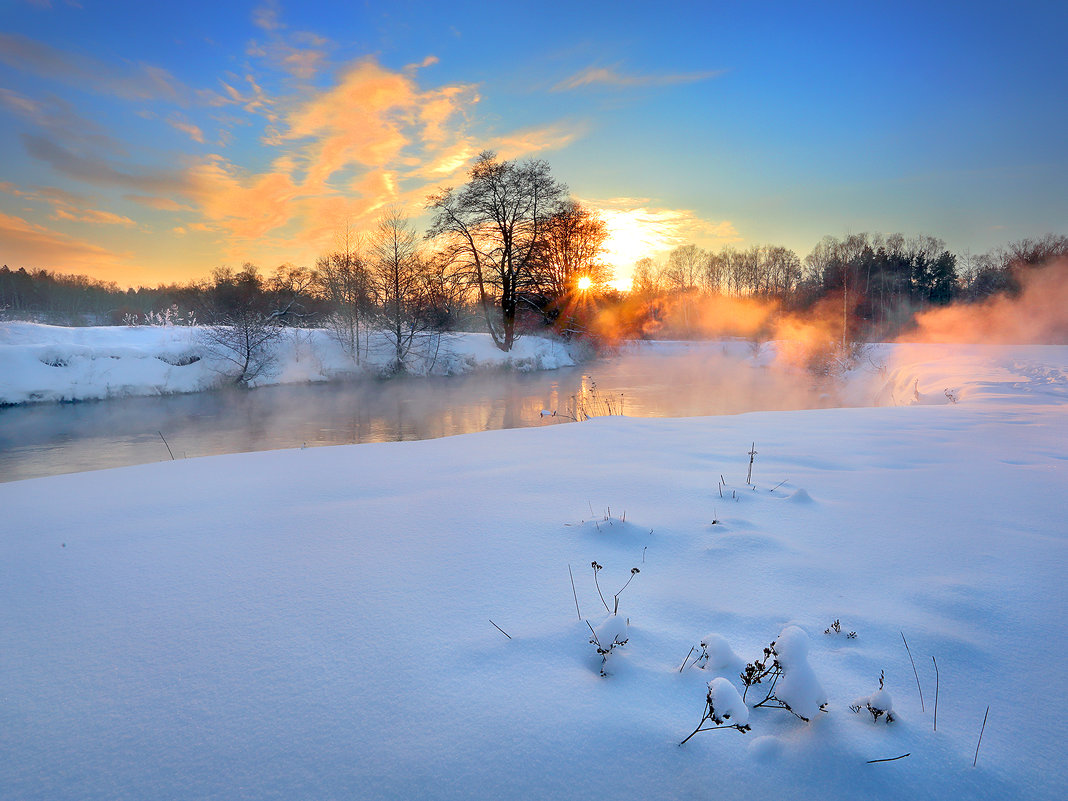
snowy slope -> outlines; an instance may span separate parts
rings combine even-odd
[[[897,406],[669,420],[598,418],[585,423],[412,442],[279,451],[178,461],[0,485],[5,520],[0,547],[0,797],[25,799],[514,798],[1056,799],[1062,797],[1064,642],[1068,433],[1064,348],[958,349],[887,352],[879,387]],[[789,625],[786,697],[815,704],[817,683],[828,703],[806,723],[783,709],[750,708],[746,733],[731,729],[698,734],[679,747],[701,719],[709,680],[726,677],[740,694],[739,670]],[[636,566],[640,571],[618,598],[625,642],[603,661],[588,640],[607,618],[597,586],[609,604]],[[882,671],[896,721],[848,708],[876,693]],[[934,655],[940,668],[937,731],[933,730]],[[902,632],[908,640],[925,696],[923,710]],[[692,664],[703,639],[713,645],[705,667]],[[986,706],[991,708],[975,768],[972,764]],[[744,482],[754,440],[753,488]],[[720,681],[717,703],[734,703]],[[836,619],[843,632],[822,633]]]

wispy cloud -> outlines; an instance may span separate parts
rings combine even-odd
[[[95,224],[118,225],[129,227],[136,225],[135,221],[128,217],[107,211],[88,208],[88,204],[94,201],[81,194],[56,187],[43,187],[21,188],[10,182],[0,182],[0,191],[27,201],[43,204],[52,208],[50,218],[56,221],[63,220]]]
[[[120,169],[104,159],[77,154],[46,137],[32,134],[22,134],[21,138],[28,155],[48,164],[59,173],[74,179],[98,186],[126,188],[143,192],[166,194],[183,193],[190,188],[182,173],[173,170],[141,167]]]
[[[0,33],[0,61],[11,67],[65,83],[79,89],[85,89],[129,100],[165,100],[175,102],[188,102],[196,95],[164,68],[141,62],[117,64],[108,63],[84,54],[72,53],[58,49],[21,35]]]
[[[116,225],[131,227],[136,225],[135,221],[128,217],[107,211],[92,209],[77,209],[57,208],[52,219],[95,224]]]
[[[54,137],[74,145],[86,147],[113,155],[125,155],[126,147],[116,138],[107,133],[103,127],[76,112],[73,106],[64,99],[51,95],[40,98],[30,98],[0,87],[0,108],[21,118]]]
[[[285,26],[280,20],[280,4],[275,0],[267,0],[252,11],[252,16],[253,24],[258,27],[266,31],[271,32],[283,29]]]
[[[589,86],[598,85],[615,88],[654,87],[693,83],[718,77],[726,72],[723,70],[716,70],[688,73],[644,75],[622,73],[613,68],[591,66],[554,85],[551,91],[567,91]]]
[[[188,135],[194,141],[203,145],[205,141],[203,133],[199,126],[177,117],[173,116],[167,119],[168,124],[177,130]]]

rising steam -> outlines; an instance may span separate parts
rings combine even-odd
[[[919,313],[913,326],[896,341],[989,344],[1068,344],[1068,259],[1061,259],[1042,267],[1017,270],[1015,274],[1020,287],[1017,293],[999,294],[979,303],[971,304],[960,303]]]

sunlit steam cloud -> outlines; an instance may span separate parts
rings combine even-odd
[[[612,342],[638,338],[680,339],[691,340],[744,339],[756,344],[766,341],[775,341],[775,362],[789,368],[825,370],[827,362],[848,344],[852,321],[843,322],[841,304],[834,300],[823,301],[801,314],[786,311],[774,300],[694,292],[652,299],[632,295],[616,305],[601,309],[590,327],[601,339]]]
[[[996,344],[1068,344],[1068,260],[1060,260],[1043,267],[1017,270],[1016,276],[1020,284],[1020,293],[996,295],[978,304],[958,304],[930,310],[917,315],[914,327],[901,336],[897,341]]]

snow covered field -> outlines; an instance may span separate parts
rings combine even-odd
[[[0,322],[0,404],[81,400],[200,391],[227,383],[234,365],[212,353],[200,328],[184,326],[61,327],[19,322]],[[325,329],[285,329],[281,337],[270,345],[275,366],[249,384],[254,386],[315,381],[362,373],[373,375],[390,362],[389,344],[380,337],[372,338],[370,354],[359,368]],[[537,337],[522,338],[508,355],[497,349],[487,334],[458,333],[443,336],[429,351],[425,371],[438,375],[455,374],[486,367],[509,367],[517,369],[552,369],[574,363],[562,344]]]
[[[0,797],[23,799],[701,799],[746,797],[796,799],[1055,799],[1063,797],[1064,709],[1066,525],[1068,473],[1068,347],[886,347],[868,388],[885,406],[684,419],[596,418],[588,422],[413,442],[290,450],[186,460],[0,484]],[[742,710],[739,672],[777,639],[785,671],[774,693],[810,721],[781,708],[755,707],[770,683],[750,687]],[[715,705],[751,729],[700,732],[680,747],[701,719],[713,678]],[[894,722],[873,719],[864,702],[893,707]],[[591,625],[611,651],[604,662],[591,642]],[[902,632],[908,641],[923,692],[922,706]],[[976,744],[990,706],[975,768]]]

